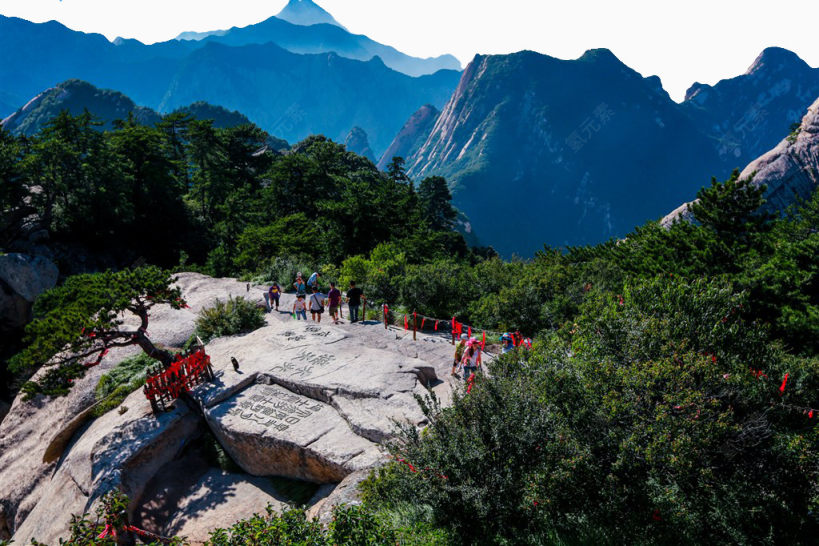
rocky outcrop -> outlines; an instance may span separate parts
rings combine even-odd
[[[740,175],[741,180],[753,177],[753,184],[757,186],[766,185],[765,201],[762,209],[766,213],[781,214],[798,201],[808,199],[816,190],[819,185],[819,98],[809,108],[798,128],[790,135],[781,141],[776,147],[750,163],[742,171]],[[668,227],[675,221],[692,221],[693,217],[688,211],[689,203],[685,203],[661,219],[661,225]]]
[[[59,273],[56,265],[46,258],[39,256],[32,256],[16,253],[0,255],[0,332],[13,330],[21,328],[30,321],[32,305],[37,296],[56,285]]]
[[[374,153],[369,144],[367,133],[361,127],[354,127],[348,134],[345,140],[345,147],[347,151],[355,153],[368,159],[375,164],[376,161]]]
[[[66,533],[72,515],[92,510],[105,493],[117,487],[132,498],[128,516],[144,529],[164,534],[187,534],[195,544],[206,540],[209,530],[264,511],[266,504],[282,510],[288,499],[264,476],[284,476],[325,484],[322,513],[329,514],[334,503],[355,493],[335,486],[387,461],[380,443],[394,436],[396,423],[419,426],[425,420],[413,396],[426,394],[425,384],[432,386],[444,401],[455,384],[448,376],[451,346],[445,338],[423,335],[414,343],[409,333],[375,324],[317,324],[293,320],[287,312],[267,314],[267,325],[249,334],[217,339],[206,346],[216,373],[215,381],[196,388],[189,404],[179,400],[170,411],[156,417],[140,391],[131,394],[118,409],[92,421],[90,410],[99,376],[138,349],[132,347],[110,351],[100,366],[90,369],[66,397],[48,400],[41,396],[27,402],[17,398],[0,428],[0,537],[12,536],[17,543],[26,543],[33,537],[50,544]],[[218,299],[242,295],[261,305],[263,289],[229,279],[214,279],[198,274],[179,274],[177,282],[191,309],[174,310],[160,305],[153,309],[148,330],[153,341],[170,347],[179,346],[193,331],[196,313]],[[244,472],[230,471],[191,462],[190,451],[209,430]],[[286,310],[293,297],[285,294],[282,303]],[[241,364],[238,372],[232,368],[231,356]]]

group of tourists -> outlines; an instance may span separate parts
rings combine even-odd
[[[350,323],[360,322],[359,311],[362,303],[366,298],[361,288],[357,287],[355,282],[351,281],[345,297],[333,281],[329,283],[330,289],[326,294],[321,291],[319,285],[320,273],[314,271],[305,282],[300,271],[292,285],[297,296],[292,309],[292,315],[295,320],[307,320],[308,309],[313,321],[320,323],[325,310],[325,305],[334,324],[339,324],[342,300],[348,303]],[[451,374],[456,377],[459,371],[463,370],[463,379],[467,381],[482,368],[482,344],[478,339],[462,334],[456,346]],[[520,347],[531,349],[532,339],[523,337],[519,332],[506,332],[500,338],[502,354]],[[279,309],[280,299],[283,289],[274,281],[266,294],[270,308]]]
[[[308,309],[313,321],[320,323],[325,310],[325,305],[334,324],[338,324],[343,316],[341,309],[342,301],[346,301],[349,309],[349,318],[351,323],[359,322],[359,312],[363,301],[367,301],[363,291],[357,287],[355,282],[351,281],[345,297],[333,281],[329,283],[330,289],[326,294],[321,291],[319,285],[320,273],[314,272],[305,282],[300,271],[293,285],[296,294],[296,298],[292,310],[292,317],[297,320],[307,320]],[[274,280],[267,293],[267,298],[271,309],[279,310],[280,298],[283,290]]]

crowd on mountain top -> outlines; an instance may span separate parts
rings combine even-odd
[[[299,272],[293,286],[296,293],[296,300],[291,311],[293,318],[297,320],[307,320],[308,309],[314,322],[320,322],[326,306],[333,323],[338,324],[343,317],[342,302],[346,302],[348,306],[350,323],[360,322],[359,314],[362,303],[366,298],[362,290],[356,286],[355,282],[351,281],[345,296],[338,288],[334,282],[329,282],[330,288],[326,294],[321,291],[319,285],[320,273],[314,272],[305,282],[302,273]],[[279,311],[280,299],[283,290],[275,280],[265,294],[269,309]]]
[[[293,285],[296,295],[291,314],[294,320],[307,320],[308,309],[313,321],[320,323],[326,307],[334,324],[338,324],[344,316],[341,311],[342,301],[348,304],[350,323],[360,322],[359,313],[362,302],[366,302],[366,297],[361,288],[357,287],[355,282],[351,281],[345,295],[339,290],[334,282],[329,283],[330,289],[325,294],[319,288],[320,273],[314,271],[305,282],[303,275],[299,272]],[[482,368],[483,343],[476,338],[463,334],[456,345],[451,374],[458,377],[458,372],[463,370],[463,379],[467,381]],[[507,332],[500,336],[501,352],[505,354],[518,348],[531,349],[532,339],[523,337],[519,332]],[[273,281],[265,296],[269,309],[279,311],[282,288],[277,282]]]

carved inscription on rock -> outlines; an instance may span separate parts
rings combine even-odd
[[[308,377],[315,371],[321,370],[336,360],[335,355],[314,352],[307,349],[304,349],[289,362],[283,363],[273,368],[271,371],[287,373],[292,377],[300,377],[304,378]]]
[[[319,403],[282,390],[271,386],[260,386],[258,391],[240,402],[234,407],[228,410],[228,414],[237,416],[246,421],[252,421],[259,424],[282,432],[287,430],[290,426],[298,424],[303,419],[307,418],[321,410],[323,406]]]

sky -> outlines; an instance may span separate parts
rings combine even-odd
[[[789,0],[778,5],[768,0],[352,0],[315,0],[351,32],[362,34],[415,56],[428,57],[451,52],[465,65],[477,54],[499,54],[528,49],[563,59],[578,58],[586,49],[606,47],[622,61],[645,76],[658,75],[674,100],[682,101],[686,89],[695,81],[709,84],[743,73],[765,46],[780,46],[794,51],[813,67],[819,66],[819,40],[804,22],[819,20],[819,3],[815,0]],[[278,13],[288,0],[0,0],[0,14],[41,22],[54,19],[75,30],[101,33],[111,39],[121,36],[149,43],[170,39],[184,31],[202,31],[250,25]]]

